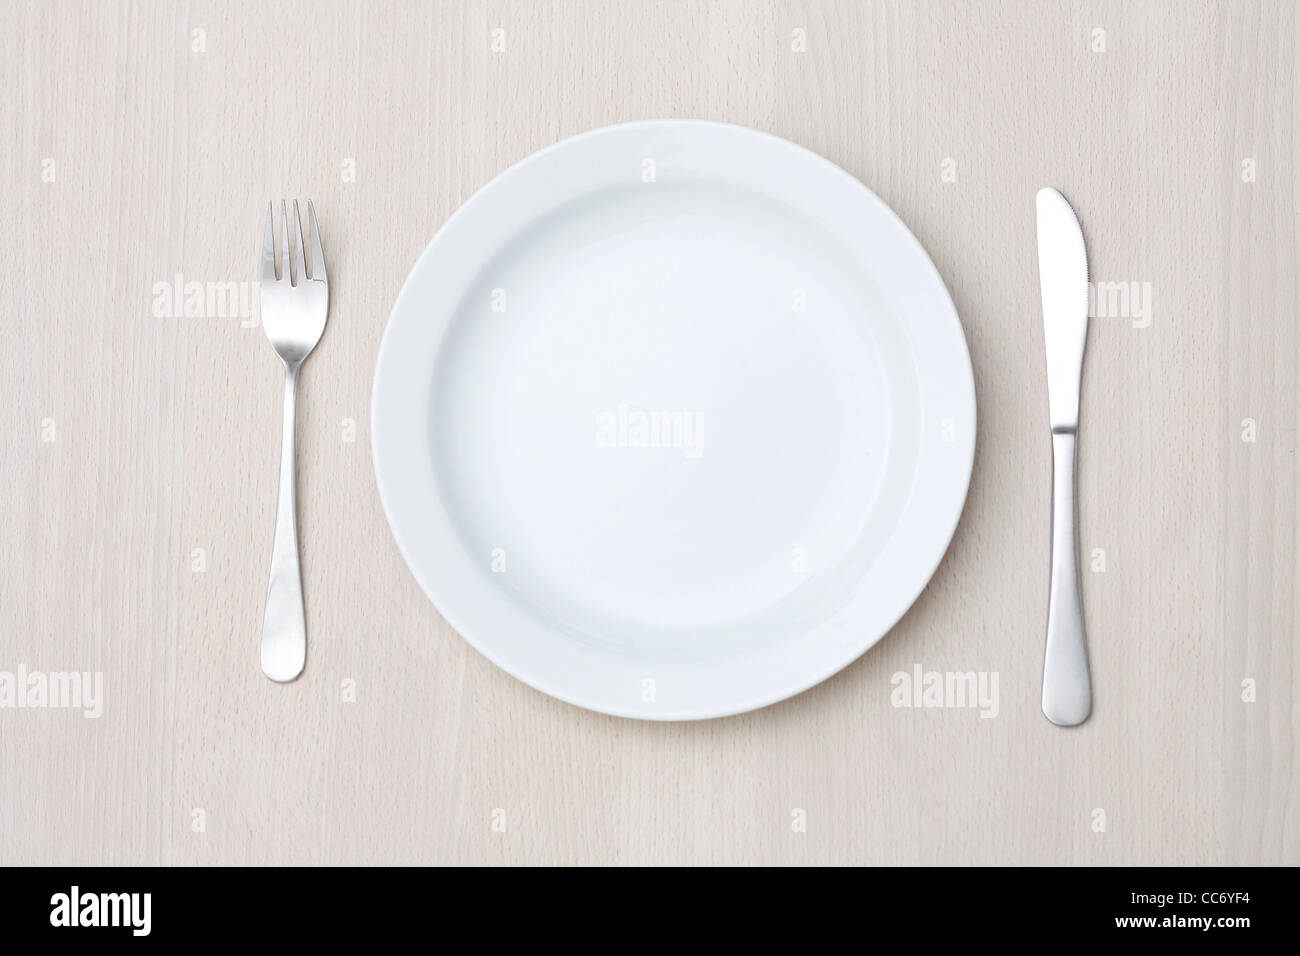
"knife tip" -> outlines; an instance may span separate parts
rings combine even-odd
[[[1060,191],[1050,186],[1041,188],[1036,194],[1036,203],[1040,208],[1046,203],[1068,203]]]

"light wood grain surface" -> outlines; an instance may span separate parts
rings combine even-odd
[[[1297,146],[1299,20],[1293,3],[570,2],[416,3],[0,2],[0,331],[0,563],[0,670],[102,672],[103,715],[53,708],[0,708],[0,863],[876,863],[1243,864],[1300,862],[1300,757],[1297,753]],[[737,718],[667,726],[595,715],[552,700],[496,670],[443,622],[402,562],[379,505],[369,448],[369,396],[376,352],[398,287],[432,233],[477,187],[534,150],[599,125],[650,117],[714,118],[767,130],[814,149],[859,177],[897,211],[929,251],[957,302],[975,367],[980,429],[971,495],[950,551],[924,595],[884,641],[833,679],[787,702]],[[1095,319],[1085,369],[1079,482],[1095,716],[1072,732],[1049,725],[1038,710],[1047,582],[1050,453],[1035,249],[1033,192],[1050,183],[1071,198],[1085,227],[1094,281],[1150,283],[1150,316]],[[265,201],[310,195],[321,213],[332,288],[329,328],[303,372],[299,414],[300,518],[310,646],[304,677],[283,687],[262,677],[256,659],[275,503],[282,379],[256,316],[157,316],[158,282],[253,283]],[[924,669],[999,673],[999,713],[891,707],[891,674]]]

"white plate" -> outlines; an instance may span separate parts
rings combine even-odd
[[[962,328],[946,289],[924,250],[892,211],[848,173],[797,145],[753,130],[708,122],[651,121],[599,129],[544,149],[498,176],[450,218],[425,250],[398,296],[379,354],[372,403],[373,452],[382,502],[401,552],[420,584],[450,624],[498,666],[547,694],[596,711],[650,719],[713,718],[760,707],[802,691],[843,668],[882,637],[920,594],[947,547],[965,501],[975,441],[974,389]]]

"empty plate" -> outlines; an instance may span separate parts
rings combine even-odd
[[[962,327],[942,281],[920,244],[896,216],[859,181],[818,155],[772,135],[707,121],[651,121],[598,129],[541,150],[488,183],[448,220],[420,257],[398,297],[380,349],[372,402],[373,455],[381,498],[399,548],[417,580],[449,623],[498,666],[543,692],[595,711],[648,719],[703,719],[757,708],[802,691],[844,667],[885,635],[925,587],[950,541],[966,497],[975,440],[974,388]]]

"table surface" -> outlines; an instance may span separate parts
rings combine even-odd
[[[0,672],[101,672],[103,715],[64,708],[0,708],[0,863],[918,863],[1179,864],[1300,863],[1297,619],[1297,13],[1292,3],[569,3],[8,3],[0,39],[0,164],[6,195],[0,240],[1,454]],[[429,237],[469,195],[508,165],[561,138],[606,124],[648,117],[698,117],[749,125],[804,144],[852,172],[894,208],[929,251],[958,305],[975,368],[980,429],[969,503],[945,561],[910,613],[876,648],[827,682],[778,706],[718,721],[655,725],[589,713],[548,698],[495,669],[442,621],[400,559],[377,498],[367,430],[373,363],[396,291]],[[1138,283],[1127,314],[1092,321],[1084,379],[1079,471],[1085,607],[1095,690],[1095,715],[1073,731],[1051,726],[1038,711],[1049,539],[1050,458],[1034,230],[1034,192],[1051,183],[1079,210],[1095,282]],[[329,329],[303,371],[298,423],[301,537],[310,647],[305,675],[284,687],[262,677],[256,657],[275,505],[282,379],[256,315],[171,317],[165,290],[178,281],[254,290],[265,201],[310,195],[320,209],[332,284]],[[891,707],[891,675],[915,669],[999,674],[999,713]]]

